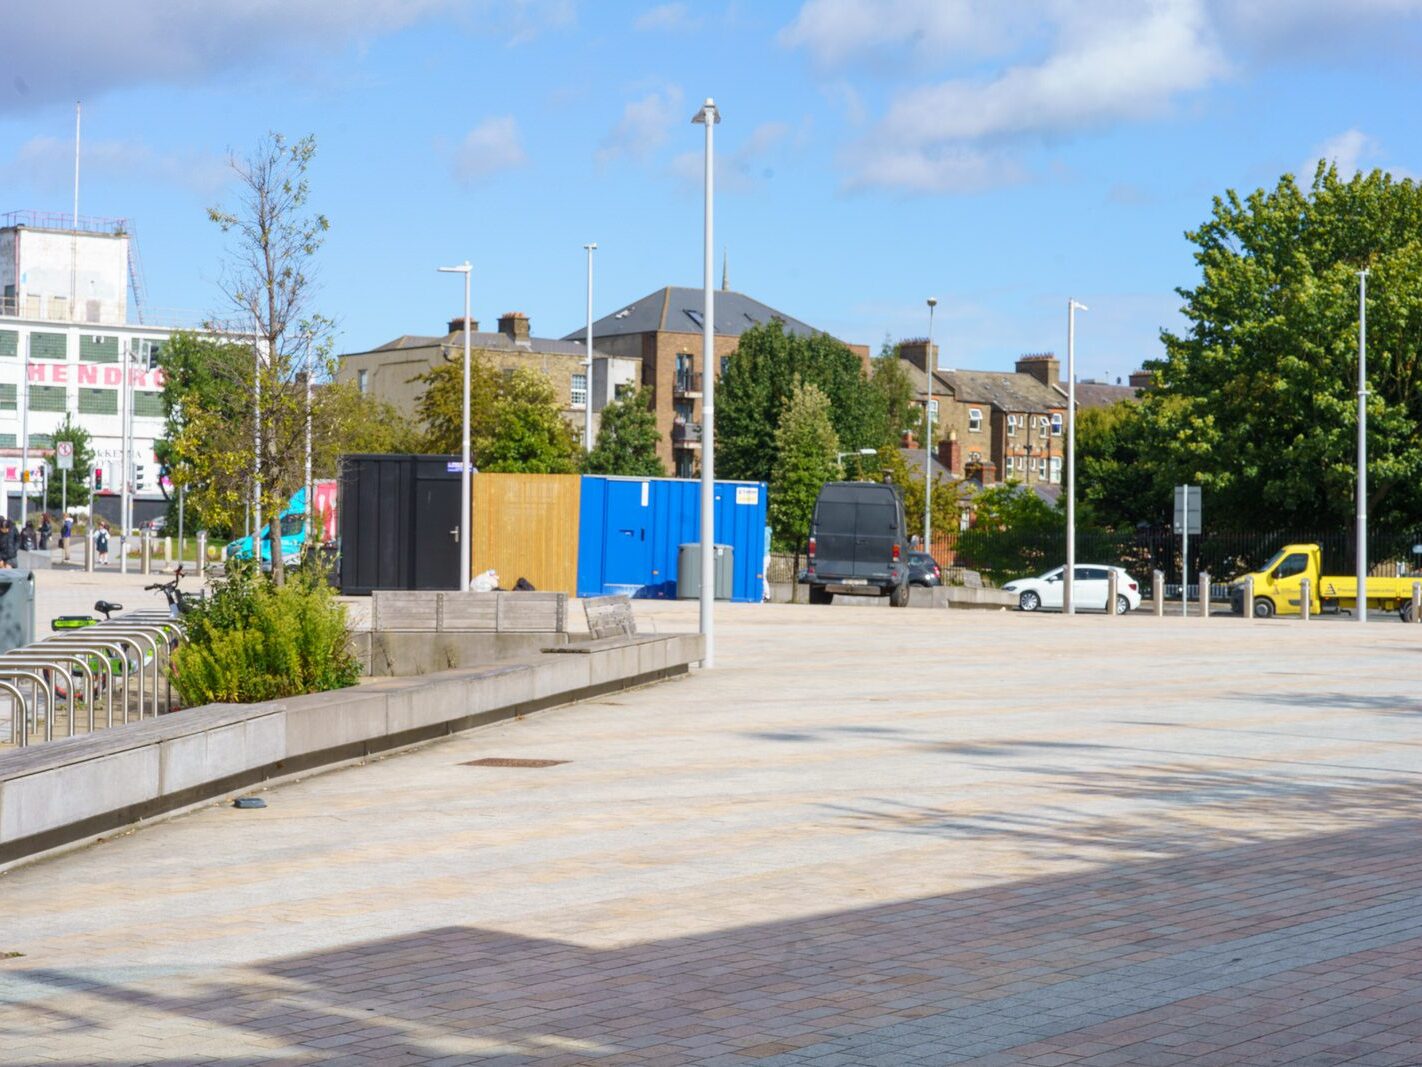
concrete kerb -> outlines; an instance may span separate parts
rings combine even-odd
[[[252,705],[212,705],[0,755],[0,871],[54,852],[79,847],[99,837],[173,815],[226,795],[302,774],[326,770],[532,712],[685,674],[702,656],[701,636],[683,633],[578,655],[545,654],[483,668],[467,668],[411,678],[380,679],[350,689]]]

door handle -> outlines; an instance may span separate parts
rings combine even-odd
[[[450,534],[455,540],[457,543],[459,540],[459,535],[460,531],[458,526],[457,526],[449,531]]]

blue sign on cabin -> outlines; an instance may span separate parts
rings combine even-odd
[[[640,598],[676,599],[677,590],[678,546],[700,540],[700,481],[688,479],[615,477],[584,475],[581,487],[577,592],[580,597],[619,594]],[[733,546],[732,600],[742,602],[761,602],[764,594],[764,570],[767,553],[767,487],[763,482],[716,482],[715,543]]]

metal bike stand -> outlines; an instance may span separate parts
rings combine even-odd
[[[45,692],[47,701],[45,723],[45,741],[53,740],[53,727],[54,699],[52,687],[42,673],[17,666],[0,666],[0,680],[8,680],[16,683],[16,692],[18,692],[18,681],[23,678],[34,682],[36,689],[36,702],[35,709],[37,713],[39,693],[41,689]],[[19,744],[28,745],[29,723],[29,709],[22,697],[18,705],[23,722]]]
[[[38,657],[15,654],[20,650],[13,650],[0,656],[0,669],[11,666],[24,667],[32,667],[45,671],[52,671],[62,676],[66,687],[66,710],[68,721],[68,736],[74,736],[75,698],[74,678],[66,661],[68,657],[61,655]],[[56,691],[55,702],[50,711],[51,716],[57,714],[58,695]],[[50,683],[52,693],[55,685],[51,678]]]
[[[34,661],[53,658],[77,665],[84,675],[86,690],[85,700],[88,712],[88,731],[94,732],[95,703],[98,695],[96,678],[89,661],[94,658],[88,654],[70,651],[56,646],[54,653],[30,646],[23,646],[4,654],[4,659]],[[71,680],[71,726],[70,735],[73,736],[72,672],[66,672]],[[112,719],[112,685],[108,689],[109,718]],[[104,662],[106,669],[112,670],[103,657],[97,657]]]

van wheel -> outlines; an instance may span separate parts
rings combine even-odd
[[[1409,601],[1403,603],[1399,611],[1399,616],[1402,622],[1407,623],[1413,622],[1413,618],[1412,603]]]
[[[906,581],[898,586],[894,587],[890,594],[890,603],[892,607],[905,607],[909,604],[910,594],[910,586]]]
[[[1265,597],[1258,597],[1254,600],[1253,609],[1254,618],[1269,618],[1274,616],[1275,612],[1275,606],[1271,598]]]
[[[1039,609],[1041,603],[1039,595],[1036,592],[1028,591],[1021,594],[1019,601],[1019,609],[1025,612],[1033,612]]]
[[[833,598],[833,594],[821,586],[813,585],[809,585],[809,602],[813,605],[827,605],[832,603]]]

